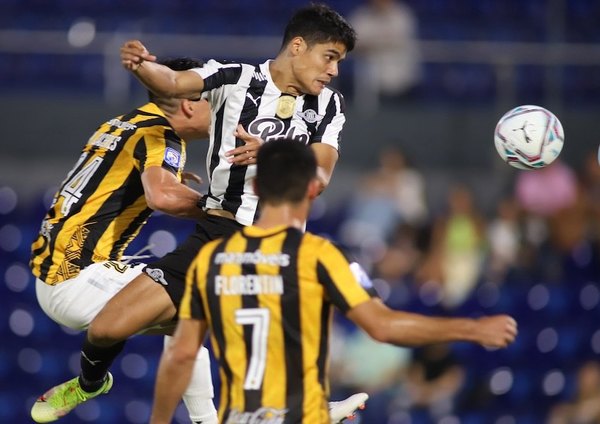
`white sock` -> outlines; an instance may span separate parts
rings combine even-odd
[[[183,400],[185,404],[192,422],[200,422],[203,424],[218,424],[217,412],[213,402],[214,392],[212,381],[209,352],[203,345],[197,355],[190,382],[183,396]],[[165,335],[164,346],[166,347],[172,337]]]

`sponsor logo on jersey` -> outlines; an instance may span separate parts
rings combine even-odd
[[[288,266],[290,262],[290,258],[288,254],[265,254],[259,250],[252,252],[223,252],[216,255],[214,262],[216,264],[232,263],[239,264],[252,264],[256,265],[261,264],[279,266],[284,267]]]
[[[284,122],[276,118],[260,118],[253,121],[248,127],[248,131],[251,135],[259,137],[266,142],[284,139],[291,139],[306,144],[308,143],[308,134],[304,133],[295,134],[297,127],[291,126],[286,130]]]
[[[311,123],[319,122],[323,119],[324,115],[318,115],[316,111],[312,109],[308,109],[308,110],[301,112],[297,112],[297,115],[303,119],[307,122],[313,124]]]
[[[169,165],[176,168],[179,168],[181,160],[181,156],[180,153],[173,149],[174,148],[167,147],[165,151],[164,161]]]
[[[285,416],[288,410],[286,409],[278,409],[266,407],[263,407],[255,411],[247,412],[242,412],[232,409],[226,424],[237,424],[241,423],[256,424],[281,424],[284,422]]]
[[[114,126],[120,129],[127,130],[134,130],[138,127],[134,124],[129,122],[124,122],[116,118],[114,118],[109,121],[108,122],[109,125]]]
[[[165,286],[168,286],[168,282],[166,281],[164,277],[164,273],[161,269],[149,268],[147,267],[144,271],[148,276],[158,283],[159,283]]]
[[[246,93],[246,97],[256,106],[258,107],[258,101],[260,97],[261,96],[256,96],[256,99],[250,92]]]

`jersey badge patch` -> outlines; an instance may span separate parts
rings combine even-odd
[[[319,122],[323,119],[324,115],[319,115],[315,110],[311,109],[308,109],[302,112],[299,112],[296,114],[307,122],[313,124],[311,123]]]
[[[152,268],[146,267],[144,271],[151,278],[158,283],[162,284],[164,286],[168,286],[168,282],[165,280],[164,273],[161,269],[156,268]]]
[[[179,168],[181,160],[181,156],[180,153],[173,149],[169,147],[167,147],[165,151],[164,161],[169,165],[176,168]]]

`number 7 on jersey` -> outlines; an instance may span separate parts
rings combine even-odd
[[[244,387],[245,390],[258,390],[262,385],[265,370],[267,355],[267,347],[270,319],[270,313],[268,309],[264,308],[253,308],[249,309],[239,309],[235,311],[235,319],[237,324],[244,325],[252,325],[252,337],[251,356],[248,363]]]

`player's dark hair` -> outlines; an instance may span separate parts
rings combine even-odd
[[[301,36],[309,46],[330,42],[340,42],[345,45],[347,52],[352,51],[355,45],[356,39],[356,32],[348,22],[338,13],[325,4],[314,4],[298,10],[292,17],[288,23],[285,30],[281,50],[295,37]]]
[[[311,148],[299,142],[292,140],[275,140],[264,144],[258,151],[257,159],[256,187],[261,203],[276,205],[286,202],[297,203],[303,200],[310,181],[316,177],[317,165],[316,158]]]
[[[166,66],[173,70],[178,71],[182,71],[191,69],[203,66],[203,62],[199,60],[187,57],[179,57],[177,58],[169,58],[161,60],[157,63],[159,63]],[[155,94],[148,90],[148,97],[150,102],[156,103],[161,97]]]

